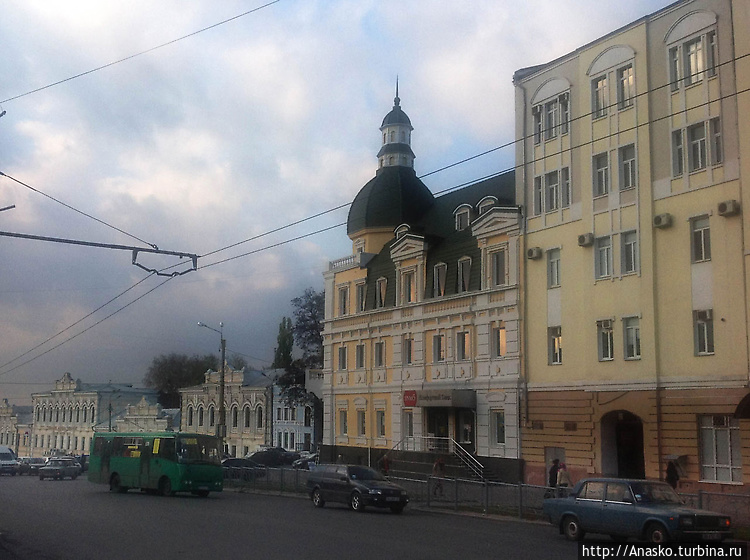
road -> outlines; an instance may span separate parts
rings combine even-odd
[[[349,559],[445,559],[458,560],[502,558],[555,560],[577,558],[577,545],[564,540],[554,528],[545,524],[440,513],[408,507],[402,515],[370,509],[360,515],[341,505],[327,505],[322,509],[315,509],[309,500],[296,497],[227,491],[202,498],[187,495],[168,498],[132,491],[125,494],[110,494],[106,486],[91,484],[84,477],[73,481],[41,481],[34,477],[4,476],[0,478],[0,560],[199,560],[260,558]]]

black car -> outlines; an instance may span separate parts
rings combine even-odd
[[[283,448],[278,447],[274,448],[269,448],[258,451],[248,456],[247,458],[257,463],[267,467],[281,467],[292,464],[295,460],[300,458],[299,453],[287,451]]]
[[[408,492],[398,485],[387,480],[377,471],[369,467],[357,465],[347,465],[332,464],[319,466],[311,472],[307,480],[307,488],[314,505],[318,507],[323,507],[327,501],[344,503],[349,505],[354,511],[362,512],[366,506],[389,508],[395,513],[401,513],[409,501]]]
[[[244,458],[227,458],[222,461],[222,465],[225,479],[236,480],[240,480],[252,482],[258,478],[265,476],[265,471],[266,467],[252,460]]]
[[[28,475],[34,475],[38,474],[39,469],[45,464],[45,459],[40,457],[38,458],[33,458],[25,457],[20,459],[20,462],[18,472],[21,475],[25,474]]]

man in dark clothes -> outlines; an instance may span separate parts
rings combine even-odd
[[[555,458],[552,462],[552,466],[550,467],[549,474],[548,486],[552,487],[556,487],[557,483],[557,479],[559,467],[559,459]]]

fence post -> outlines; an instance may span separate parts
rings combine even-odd
[[[523,516],[523,483],[519,481],[518,486],[518,516],[520,520]]]

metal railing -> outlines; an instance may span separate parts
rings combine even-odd
[[[414,436],[404,438],[394,445],[392,449],[397,450],[422,452],[450,454],[454,456],[477,477],[484,481],[484,466],[468,451],[459,443],[452,438],[445,437],[423,436],[420,437]]]

